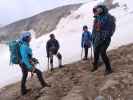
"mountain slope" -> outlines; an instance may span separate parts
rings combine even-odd
[[[30,92],[25,96],[20,96],[20,92],[19,91],[20,87],[20,83],[17,83],[6,87],[1,90],[0,95],[0,100],[93,100],[98,96],[104,96],[105,100],[132,100],[133,96],[133,48],[133,44],[131,44],[127,46],[123,46],[115,50],[108,52],[109,58],[110,56],[112,66],[114,71],[115,72],[110,75],[106,76],[104,76],[104,69],[105,69],[104,65],[101,65],[97,71],[93,73],[91,72],[90,71],[92,67],[88,60],[87,62],[81,61],[71,64],[66,64],[64,68],[60,69],[57,68],[53,73],[49,72],[45,72],[44,74],[46,79],[52,86],[51,88],[47,88],[41,89],[39,84],[37,81],[36,77],[33,78],[28,80],[28,87],[32,88],[31,92]]]
[[[42,71],[47,70],[47,62],[46,48],[46,43],[49,38],[49,34],[54,33],[57,39],[59,40],[60,44],[60,51],[58,52],[61,52],[63,56],[63,64],[67,64],[70,63],[75,62],[81,59],[81,48],[80,44],[81,40],[82,28],[83,25],[88,25],[90,31],[92,30],[93,22],[93,15],[92,11],[93,7],[99,3],[98,1],[93,1],[93,0],[89,2],[84,4],[78,9],[70,14],[70,15],[66,17],[61,19],[56,27],[56,29],[51,32],[36,39],[33,39],[31,43],[31,47],[33,50],[33,56],[35,57],[41,62],[38,68],[42,70]],[[131,0],[115,0],[115,2],[119,4],[119,7],[117,7],[113,9],[110,10],[110,13],[116,17],[116,22],[117,26],[116,31],[113,37],[112,36],[112,41],[110,45],[110,49],[118,48],[119,46],[126,45],[130,43],[133,43],[133,38],[132,40],[133,34],[132,35],[133,29],[133,27],[132,29],[133,23],[133,12],[132,14],[133,9],[132,5],[131,5],[133,1]],[[20,80],[21,78],[21,71],[18,70],[20,70],[19,67],[13,67],[9,66],[10,56],[9,49],[7,45],[3,45],[3,46],[0,45],[1,50],[0,51],[0,56],[1,54],[0,61],[1,59],[0,66],[2,66],[0,69],[1,70],[0,77],[0,87],[2,87],[10,84]],[[54,63],[54,67],[58,65],[58,60],[55,59]],[[90,51],[89,54],[88,56],[90,56]],[[126,7],[124,6],[127,5]]]
[[[42,35],[50,32],[56,28],[56,26],[62,17],[69,16],[67,15],[71,14],[71,11],[73,11],[77,9],[82,5],[80,4],[72,4],[74,5],[70,5],[56,8],[52,10],[46,11],[32,17],[18,21],[1,28],[0,29],[0,40],[3,41],[1,40],[5,41],[11,39],[17,38],[20,32],[26,30],[33,30],[37,33],[36,36],[38,37]]]

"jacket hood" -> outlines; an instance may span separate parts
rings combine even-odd
[[[97,6],[93,8],[93,12],[94,11],[98,8],[101,8],[103,10],[101,14],[100,12],[100,15],[104,15],[108,14],[108,8],[104,5],[97,5]]]

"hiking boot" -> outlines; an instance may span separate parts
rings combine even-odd
[[[92,72],[94,72],[99,68],[95,67],[90,71]]]
[[[98,68],[96,64],[93,63],[93,70],[92,68],[91,72],[95,72]]]
[[[46,83],[41,87],[43,88],[47,87],[51,87],[52,86],[47,83]]]
[[[55,71],[54,70],[54,68],[51,68],[51,72]]]
[[[84,61],[88,60],[88,58],[84,57],[83,59]]]
[[[104,63],[100,61],[99,61],[98,64],[98,66],[100,66]]]
[[[59,68],[63,68],[64,66],[63,65],[59,65]]]
[[[31,89],[28,89],[24,90],[21,92],[22,96],[26,95],[30,90],[31,92]]]
[[[104,75],[108,75],[112,73],[114,72],[111,70],[108,71],[107,69],[104,74]]]

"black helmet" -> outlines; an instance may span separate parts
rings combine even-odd
[[[93,13],[97,12],[96,7],[97,9],[97,6],[93,8]]]
[[[83,26],[83,30],[86,29],[88,29],[88,27],[89,26],[85,25]]]
[[[55,38],[55,35],[54,34],[50,34],[50,38]]]

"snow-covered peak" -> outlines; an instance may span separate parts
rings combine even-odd
[[[133,0],[114,0],[114,2],[118,2],[120,6],[126,9],[128,10],[126,11],[132,12],[133,10],[133,5],[132,7],[133,1]]]

